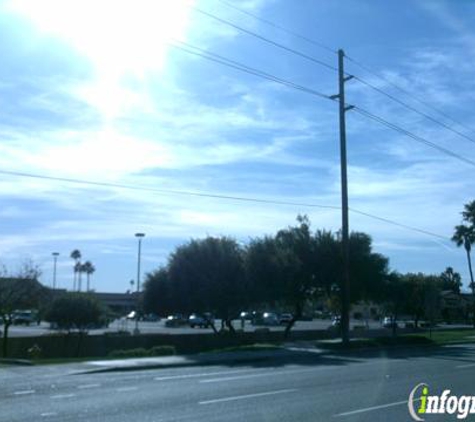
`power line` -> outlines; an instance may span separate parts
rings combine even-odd
[[[421,99],[406,89],[388,79],[372,69],[353,58],[347,55],[346,58],[358,67],[390,85],[414,100],[428,108],[436,112],[443,117],[462,127],[471,132],[475,131],[463,123],[455,119],[446,113],[435,107],[428,102]]]
[[[448,241],[452,240],[448,237],[444,236],[425,230],[421,229],[401,223],[382,217],[372,214],[359,210],[350,207],[349,210],[353,213],[361,215],[389,224],[393,225],[412,231],[438,238],[442,240]]]
[[[329,205],[302,203],[259,198],[225,195],[188,191],[152,188],[141,186],[95,181],[44,175],[22,172],[0,170],[0,174],[11,176],[21,177],[61,182],[79,184],[100,187],[115,188],[147,192],[187,196],[229,200],[247,202],[259,203],[275,205],[297,206],[313,208],[332,209],[340,209],[339,207]]]
[[[469,159],[465,157],[450,150],[440,146],[405,129],[388,121],[381,117],[367,111],[359,107],[355,106],[354,111],[379,123],[391,129],[411,138],[420,143],[422,143],[428,146],[454,158],[465,163],[475,167],[475,161]]]
[[[336,67],[322,61],[311,56],[307,54],[286,46],[245,28],[244,28],[229,21],[213,14],[198,8],[194,7],[193,9],[197,12],[208,17],[233,28],[259,39],[262,41],[274,46],[283,50],[299,56],[322,66],[334,71],[338,70]]]
[[[193,55],[201,57],[211,61],[216,62],[221,64],[252,75],[298,90],[327,100],[331,98],[327,95],[315,90],[293,82],[288,80],[249,66],[243,64],[215,53],[213,53],[187,43],[176,41],[176,44],[169,44],[173,47]]]
[[[475,139],[420,110],[403,101],[362,78],[358,76],[345,73],[348,76],[353,76],[356,80],[411,111],[416,113],[434,123],[475,144]],[[309,55],[276,42],[252,31],[246,29],[227,20],[201,9],[193,8],[198,12],[202,14],[241,31],[277,47],[337,72],[337,68],[319,60]],[[336,53],[336,51],[307,37],[289,30],[268,20],[260,18],[256,15],[230,4],[223,0],[218,0],[225,5],[265,23],[304,40],[334,53]],[[472,130],[426,102],[419,99],[411,93],[388,80],[350,57],[344,56],[349,60],[364,70],[382,79],[396,88],[425,106],[430,108],[447,118],[471,131]]]
[[[334,49],[322,43],[303,35],[284,27],[269,20],[262,18],[257,15],[247,11],[232,4],[226,1],[222,0],[216,0],[228,7],[240,12],[241,13],[251,17],[268,25],[295,37],[303,40],[309,43],[325,50],[332,53],[337,54],[337,50]]]
[[[412,111],[420,115],[434,123],[464,138],[470,142],[475,143],[475,139],[472,138],[457,130],[450,126],[419,110],[403,101],[372,84],[357,76],[353,75],[353,78],[359,82],[367,86],[390,99],[395,102]]]
[[[318,97],[334,101],[337,99],[333,96],[329,96],[310,88],[294,83],[290,81],[248,66],[233,60],[224,57],[215,53],[212,53],[187,43],[180,42],[181,46],[177,44],[170,44],[174,47],[186,52],[224,65],[280,84],[292,88]],[[392,123],[359,107],[353,106],[346,104],[347,107],[351,107],[358,113],[378,122],[383,125],[394,130],[443,153],[470,165],[475,166],[475,162],[460,155],[450,150],[440,146]]]
[[[4,170],[0,170],[0,174],[8,176],[19,177],[59,182],[106,188],[127,189],[125,190],[139,191],[169,195],[190,196],[223,200],[265,204],[272,205],[292,206],[299,207],[324,209],[335,210],[341,210],[340,206],[329,205],[325,204],[306,203],[276,200],[277,199],[267,199],[230,195],[225,195],[191,191],[167,189],[151,188],[143,186],[105,182],[45,175],[22,172]],[[382,217],[356,209],[350,208],[351,212],[408,230],[443,240],[450,240],[450,238],[426,230],[420,229]]]

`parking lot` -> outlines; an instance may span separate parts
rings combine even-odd
[[[212,328],[192,328],[188,326],[176,327],[165,327],[165,319],[161,319],[160,321],[154,322],[139,321],[139,329],[141,333],[183,334],[212,333]],[[22,337],[46,335],[57,332],[57,330],[51,329],[47,322],[41,322],[40,325],[32,324],[30,326],[14,325],[10,327],[9,334],[12,337]],[[135,327],[135,321],[122,318],[112,322],[108,328],[90,330],[88,334],[97,335],[107,332],[128,331],[132,333]],[[328,329],[331,325],[331,320],[325,319],[315,319],[311,321],[297,321],[292,330],[323,330]],[[253,325],[249,321],[245,321],[244,331],[249,332],[264,328],[274,331],[283,331],[286,326],[272,326],[268,327]],[[368,328],[374,329],[382,327],[380,321],[368,321]],[[351,320],[350,325],[353,330],[355,326],[361,327],[365,325],[365,322],[358,320]],[[470,327],[467,325],[456,324],[448,326],[443,324],[443,328],[455,328]],[[235,329],[242,329],[241,320],[234,320],[233,325]],[[215,320],[215,326],[219,330],[221,326],[221,320]]]

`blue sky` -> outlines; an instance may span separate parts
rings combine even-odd
[[[231,8],[219,0],[173,1],[114,1],[5,0],[0,2],[0,170],[165,190],[187,191],[339,207],[338,105],[203,59],[170,46],[180,40],[330,95],[337,91],[337,75],[331,70],[281,50],[199,13],[197,7],[336,67],[336,55]],[[272,233],[294,223],[298,213],[309,215],[314,228],[340,229],[340,212],[334,209],[244,202],[22,177],[0,173],[0,260],[12,272],[29,258],[42,267],[44,284],[52,284],[52,251],[58,251],[58,286],[72,288],[72,250],[76,248],[97,267],[92,286],[99,291],[125,291],[136,276],[137,243],[133,233],[144,232],[142,264],[145,273],[164,263],[175,246],[187,240],[208,235],[230,235],[244,243],[252,237]],[[475,117],[473,106],[475,98],[475,1],[341,1],[227,0],[240,8],[335,49],[343,48],[348,55],[386,78],[380,79],[347,61],[346,70],[474,139]],[[370,233],[376,250],[389,257],[392,270],[437,273],[452,265],[469,282],[464,253],[449,241],[464,204],[475,197],[474,168],[350,111],[347,116],[350,207],[448,238],[442,240],[356,214],[350,214],[350,229]],[[353,80],[347,83],[347,101],[376,114],[466,158],[475,160],[475,145]],[[394,89],[393,82],[464,124],[458,125]]]

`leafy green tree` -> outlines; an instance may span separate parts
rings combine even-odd
[[[47,300],[47,289],[42,286],[37,280],[40,274],[39,269],[30,263],[25,263],[17,275],[13,276],[9,276],[5,273],[0,279],[0,318],[3,323],[2,356],[7,358],[8,352],[8,339],[9,329],[13,322],[13,312],[16,310],[38,308],[41,303]]]
[[[241,307],[246,303],[247,296],[243,265],[243,252],[239,245],[234,239],[227,237],[208,237],[201,240],[192,240],[176,249],[169,258],[168,267],[168,274],[173,287],[173,301],[175,302],[176,310],[185,313],[210,311],[215,313],[217,317],[221,318],[230,331],[234,332],[231,320],[237,316]]]
[[[86,293],[68,292],[63,295],[53,300],[46,312],[45,319],[49,322],[56,324],[59,329],[67,330],[69,332],[73,330],[77,330],[81,332],[85,332],[93,327],[102,325],[105,321],[106,315],[106,311],[100,302],[92,296]]]
[[[297,218],[298,225],[279,231],[276,236],[277,247],[280,251],[282,268],[281,289],[285,303],[293,309],[293,317],[287,325],[285,331],[286,337],[295,323],[302,316],[305,303],[313,298],[316,292],[316,283],[317,255],[315,239],[310,230],[310,222],[307,216],[299,216]]]
[[[143,307],[146,313],[154,312],[158,315],[167,315],[176,311],[176,303],[174,299],[174,293],[172,284],[166,267],[162,267],[146,275],[144,284]]]
[[[350,247],[350,273],[351,277],[350,300],[353,304],[359,301],[379,301],[382,299],[381,294],[381,287],[387,277],[388,271],[388,259],[382,255],[372,252],[372,240],[370,236],[364,233],[356,232],[352,232],[349,239]]]
[[[406,308],[407,304],[407,280],[404,279],[402,275],[396,272],[390,272],[387,276],[381,290],[382,292],[383,302],[386,313],[390,315],[396,321]],[[393,324],[393,335],[396,335],[396,326]]]

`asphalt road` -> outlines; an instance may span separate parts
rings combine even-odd
[[[413,387],[422,382],[428,383],[432,395],[448,388],[455,394],[475,395],[475,348],[471,346],[453,346],[440,349],[427,349],[393,352],[389,355],[362,353],[340,356],[310,354],[286,361],[278,360],[252,365],[231,365],[74,375],[72,366],[16,367],[0,368],[0,422],[47,421],[161,422],[170,421],[240,421],[399,421],[410,421],[407,405],[408,396]],[[425,420],[457,420],[455,415],[427,415]]]

